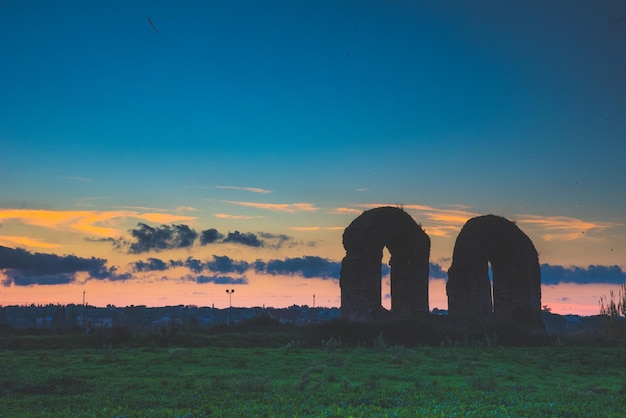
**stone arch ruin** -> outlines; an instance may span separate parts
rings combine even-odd
[[[345,230],[343,236],[343,245],[347,253],[342,262],[340,277],[342,317],[356,322],[384,317],[388,312],[381,306],[381,292],[382,288],[381,265],[383,250],[386,246],[391,255],[391,314],[395,317],[413,316],[420,313],[429,313],[428,291],[430,240],[428,236],[409,214],[400,208],[390,207],[381,207],[366,211],[354,220]]]
[[[529,237],[511,221],[495,215],[487,215],[470,219],[464,226],[458,236],[454,248],[452,264],[448,271],[447,291],[449,317],[466,320],[485,320],[493,317],[499,321],[512,321],[529,325],[541,326],[541,304],[540,269],[537,251]],[[493,277],[493,296],[488,270],[491,263]]]

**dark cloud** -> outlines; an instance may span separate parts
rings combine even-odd
[[[285,243],[290,243],[289,247],[291,247],[292,237],[284,234],[273,234],[264,232],[260,232],[259,235],[263,240],[266,245],[267,246],[278,249],[282,247]]]
[[[187,261],[179,260],[170,260],[168,264],[168,268],[173,267],[181,267],[185,266],[185,262]],[[191,257],[187,258],[190,259]]]
[[[381,273],[382,277],[388,276],[389,275],[391,270],[389,265],[384,263],[381,263]]]
[[[222,240],[224,238],[223,234],[219,233],[216,229],[212,228],[211,229],[205,230],[201,232],[200,237],[200,243],[201,245],[205,245],[217,242],[218,240]]]
[[[204,263],[200,260],[189,257],[184,261],[170,261],[170,266],[183,266],[188,268],[195,273],[200,273],[204,271],[209,271],[217,273],[238,273],[242,274],[250,268],[250,264],[248,262],[241,260],[234,260],[227,256],[221,256],[213,255],[213,259]]]
[[[163,271],[168,269],[169,265],[163,261],[159,259],[155,258],[149,258],[145,261],[141,261],[141,260],[131,264],[134,271],[138,272],[153,271]]]
[[[265,247],[279,249],[289,242],[289,248],[302,243],[292,242],[292,237],[282,234],[274,234],[263,232],[256,234],[249,232],[242,232],[238,231],[230,232],[225,236],[214,228],[204,230],[199,233],[187,225],[182,224],[164,225],[153,227],[143,223],[138,223],[136,228],[128,231],[132,237],[130,241],[122,237],[92,238],[85,238],[90,242],[110,242],[116,250],[126,251],[130,254],[138,254],[146,252],[191,247],[197,242],[202,246],[212,244],[231,243],[254,247]]]
[[[83,239],[88,242],[108,242],[112,244],[115,250],[121,251],[123,249],[127,248],[131,244],[123,238],[119,237],[115,238],[111,237],[106,237],[102,238],[98,237],[87,237]]]
[[[283,260],[272,260],[265,262],[257,260],[254,264],[255,271],[275,275],[279,274],[288,275],[299,275],[305,278],[339,279],[341,263],[316,256],[303,256],[305,257],[287,258]]]
[[[76,272],[87,272],[91,278],[101,280],[125,280],[131,277],[127,274],[118,274],[115,267],[107,268],[105,259],[93,258],[84,258],[71,255],[60,256],[55,254],[37,253],[32,253],[23,249],[14,249],[0,246],[0,268],[4,273],[6,277],[2,282],[5,287],[14,284],[20,286],[25,286],[37,284],[48,285],[73,283],[76,279]]]
[[[107,268],[104,266],[95,266],[89,273],[90,278],[95,279],[101,280],[120,281],[124,281],[133,277],[130,273],[118,274],[116,267],[111,267]]]
[[[2,285],[7,287],[13,284],[17,286],[46,285],[59,285],[71,283],[75,281],[75,274],[71,273],[50,274],[38,275],[33,275],[14,269],[5,270],[6,279],[2,280]]]
[[[199,260],[190,257],[182,263],[184,264],[182,265],[193,271],[193,272],[198,273],[202,272],[205,268],[204,264]]]
[[[191,247],[198,236],[197,232],[186,225],[163,225],[155,228],[139,222],[138,229],[129,230],[135,241],[130,244],[129,253],[136,254],[146,252],[153,250],[158,251],[167,249],[186,248]]]
[[[187,276],[188,280],[194,281],[199,284],[211,283],[218,284],[233,285],[237,285],[248,284],[248,279],[245,277],[215,276],[198,275],[200,276]]]
[[[430,262],[429,265],[429,276],[430,278],[441,279],[447,279],[447,272],[443,271],[442,267],[438,264]]]
[[[234,272],[242,274],[250,268],[250,264],[245,261],[236,261],[232,259],[227,256],[219,256],[213,255],[213,260],[205,263],[206,268],[207,268],[211,271],[219,273],[230,273]]]
[[[238,231],[233,232],[229,232],[226,238],[221,242],[228,243],[236,243],[248,246],[255,247],[264,247],[264,242],[258,238],[255,234],[251,233],[241,233]]]
[[[566,283],[589,284],[593,283],[620,284],[626,282],[626,273],[617,265],[612,266],[592,265],[586,267],[580,267],[574,266],[568,267],[546,264],[541,264],[541,280],[542,284],[550,284],[555,285],[561,283]]]

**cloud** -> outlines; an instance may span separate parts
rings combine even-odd
[[[429,264],[429,276],[430,278],[439,279],[447,279],[448,276],[446,271],[443,271],[442,267],[438,264],[431,262]]]
[[[233,232],[229,232],[226,238],[221,242],[228,243],[235,243],[244,245],[252,247],[262,247],[264,244],[264,242],[258,238],[255,234],[251,233],[241,233],[238,231]]]
[[[48,229],[69,231],[104,237],[118,236],[121,232],[118,228],[121,222],[129,218],[139,219],[151,222],[166,223],[180,221],[191,221],[197,218],[178,214],[158,213],[142,213],[138,211],[129,210],[107,211],[61,211],[30,209],[0,209],[0,219],[16,219],[24,224]]]
[[[292,242],[292,237],[284,234],[275,234],[264,232],[260,232],[259,235],[263,240],[264,246],[266,246],[277,249],[282,247],[286,243],[290,243],[289,247],[296,244]]]
[[[185,267],[198,274],[208,272],[220,274],[233,273],[243,274],[250,270],[260,273],[275,275],[297,275],[307,278],[339,279],[341,263],[315,256],[306,256],[295,258],[287,258],[283,260],[273,259],[268,261],[256,260],[253,264],[243,260],[235,260],[227,256],[221,256],[213,255],[211,260],[205,262],[190,257],[185,260],[170,260],[168,264],[156,258],[150,258],[146,261],[140,261],[133,264],[136,271],[164,270],[171,267]],[[388,274],[388,266],[386,266]]]
[[[355,205],[356,208],[338,208],[332,213],[341,214],[351,214],[360,215],[363,211],[357,208],[365,209],[371,209],[384,206],[393,206],[400,207],[413,216],[417,223],[424,226],[425,231],[431,236],[450,237],[459,232],[468,219],[481,215],[467,210],[468,207],[461,205],[449,205],[449,207],[443,209],[425,205],[409,204],[401,205],[385,203],[369,203],[367,204]]]
[[[201,245],[205,245],[217,242],[219,240],[223,239],[224,235],[220,233],[214,228],[210,228],[212,229],[205,230],[201,232],[200,237],[200,243]]]
[[[132,278],[132,275],[128,273],[120,274],[117,273],[117,268],[113,267],[107,268],[103,267],[102,269],[92,270],[89,271],[90,278],[95,279],[101,280],[118,281],[124,281]]]
[[[196,273],[198,273],[202,272],[205,268],[204,264],[199,260],[190,257],[182,263],[182,265],[188,268],[192,271]],[[171,265],[176,265],[172,262],[170,262]]]
[[[216,188],[221,189],[228,189],[244,191],[255,193],[267,194],[272,192],[270,190],[262,189],[263,188],[248,187],[228,186],[216,186]]]
[[[248,284],[248,279],[245,277],[218,276],[213,276],[199,275],[197,276],[186,276],[185,279],[191,281],[193,281],[199,284],[203,284],[210,283],[224,285],[243,285]]]
[[[232,219],[243,220],[256,219],[260,219],[264,217],[258,216],[257,216],[235,215],[222,213],[217,213],[219,214],[214,214],[215,217],[222,219]]]
[[[163,261],[159,259],[155,258],[149,258],[145,261],[138,261],[131,263],[133,270],[137,272],[154,271],[163,271],[168,269],[169,265]]]
[[[383,278],[389,276],[391,270],[389,265],[385,263],[381,263],[381,275]]]
[[[592,265],[585,267],[571,266],[567,267],[547,264],[541,264],[541,280],[542,284],[555,285],[562,283],[591,284],[593,283],[620,284],[626,282],[626,273],[617,265],[612,266]]]
[[[313,232],[323,230],[330,231],[339,230],[343,230],[347,227],[343,226],[324,227],[314,226],[304,226],[300,227],[291,227],[288,229],[303,232]]]
[[[230,232],[225,236],[214,228],[204,230],[199,234],[193,229],[186,225],[162,225],[158,227],[153,227],[139,222],[138,228],[129,231],[133,238],[129,241],[122,237],[90,238],[84,238],[91,242],[111,242],[117,250],[127,249],[128,254],[137,254],[147,252],[152,250],[157,251],[171,249],[192,247],[198,241],[201,246],[212,244],[232,243],[252,247],[259,247],[280,248],[286,243],[291,241],[292,237],[282,234],[275,234],[262,232],[257,235],[253,233],[236,231]]]
[[[102,238],[94,237],[85,237],[84,240],[88,242],[108,242],[112,244],[115,250],[121,251],[121,250],[126,248],[130,246],[130,242],[125,239],[121,237],[114,238],[112,237],[100,237]]]
[[[369,203],[367,204],[355,205],[356,208],[371,209],[383,206],[395,206],[400,207],[413,216],[429,235],[441,237],[454,237],[461,229],[468,220],[481,215],[470,210],[469,205],[451,204],[444,208],[438,208],[426,205],[408,204],[399,206],[394,204],[382,203]],[[525,229],[535,229],[539,230],[543,239],[547,241],[566,241],[584,238],[588,237],[591,233],[599,232],[611,228],[624,225],[616,223],[588,221],[576,218],[561,216],[543,216],[523,214],[518,214],[510,218]],[[339,214],[346,214],[353,213],[358,216],[361,212],[354,208],[337,208],[332,213]]]
[[[198,236],[197,232],[186,225],[165,225],[155,228],[139,222],[138,229],[129,230],[135,241],[130,244],[129,253],[137,254],[153,250],[158,251],[167,249],[184,248],[191,247]]]
[[[132,216],[138,218],[145,220],[149,222],[160,223],[164,224],[168,223],[184,221],[194,221],[197,217],[178,215],[179,214],[156,213],[147,213],[140,216]]]
[[[357,215],[357,216],[363,213],[362,209],[351,208],[339,207],[341,208],[336,208],[330,213],[335,214],[339,214],[344,215],[348,214],[353,215]]]
[[[214,272],[223,273],[229,273],[234,272],[242,274],[250,268],[250,264],[245,261],[236,261],[227,256],[219,256],[213,255],[213,260],[208,262],[205,264],[206,268]]]
[[[59,247],[62,245],[58,244],[45,242],[38,239],[22,236],[10,236],[4,235],[0,237],[0,245],[3,244],[16,245],[29,247],[44,248],[50,249]]]
[[[171,260],[167,263],[162,260],[155,258],[149,258],[145,261],[138,261],[132,264],[134,271],[162,271],[176,267],[185,267],[196,273],[208,271],[216,273],[237,273],[242,274],[250,269],[250,264],[242,260],[234,260],[227,256],[221,256],[213,255],[211,260],[204,262],[196,258],[189,257],[185,260]]]
[[[279,212],[283,212],[292,213],[306,211],[304,212],[316,211],[320,209],[310,203],[300,203],[286,204],[266,203],[250,202],[236,201],[223,201],[226,203],[243,206]]]
[[[48,274],[39,275],[35,276],[18,270],[8,270],[4,273],[6,274],[6,279],[2,280],[2,285],[8,288],[12,284],[16,286],[50,285],[60,285],[72,283],[76,280],[75,275],[70,273]]]
[[[13,284],[19,286],[26,286],[38,284],[47,285],[73,283],[76,279],[76,272],[87,272],[90,278],[101,280],[125,280],[130,278],[130,274],[117,274],[116,267],[106,268],[106,260],[97,258],[83,258],[72,255],[59,256],[54,254],[38,253],[32,253],[23,249],[14,249],[0,246],[0,268],[6,277],[2,282],[5,287]]]
[[[316,256],[302,256],[304,257],[288,258],[281,260],[275,259],[264,262],[258,259],[254,264],[255,271],[274,275],[297,275],[308,278],[339,279],[341,264],[342,263]]]
[[[586,238],[592,233],[598,232],[610,228],[623,225],[615,223],[602,223],[584,220],[576,218],[561,216],[549,216],[523,215],[516,215],[516,222],[531,228],[538,228],[542,232],[541,237],[546,241],[569,241]]]

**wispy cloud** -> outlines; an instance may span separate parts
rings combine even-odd
[[[193,221],[197,218],[174,213],[142,213],[138,211],[123,210],[113,211],[96,211],[92,210],[72,211],[62,211],[31,209],[0,209],[0,220],[14,219],[24,224],[34,226],[58,230],[66,230],[104,237],[116,236],[120,234],[119,226],[122,221],[131,218],[159,223],[167,223],[185,221]]]
[[[221,219],[236,219],[241,220],[256,219],[260,219],[264,217],[260,216],[255,216],[237,215],[221,213],[220,213],[212,215],[214,216]]]
[[[177,212],[186,211],[193,212],[197,210],[196,208],[189,206],[179,206],[174,210]]]
[[[542,216],[522,214],[515,216],[515,221],[519,224],[523,225],[528,228],[539,228],[542,232],[541,237],[547,241],[570,241],[589,237],[591,233],[599,232],[614,227],[624,225],[613,223],[588,221],[572,217],[558,216]]]
[[[50,243],[38,239],[22,236],[12,236],[2,235],[0,238],[0,245],[20,246],[40,248],[49,248],[47,249],[58,248],[62,246],[60,244]]]
[[[407,204],[399,206],[394,204],[384,203],[371,203],[367,204],[355,205],[356,208],[340,208],[335,211],[335,213],[353,213],[358,211],[359,215],[362,211],[357,208],[370,209],[385,206],[397,206],[402,208],[413,216],[417,223],[421,224],[429,235],[444,237],[450,237],[457,233],[468,220],[481,214],[465,210],[470,208],[462,205],[450,205],[445,208],[438,208],[426,205],[411,204]]]
[[[290,204],[270,203],[251,202],[239,201],[223,201],[223,202],[236,205],[255,208],[279,212],[286,212],[288,213],[316,211],[320,209],[309,203],[294,203]]]
[[[346,215],[348,214],[359,215],[364,211],[361,209],[343,207],[339,207],[341,208],[336,208],[329,213],[335,214]]]
[[[271,193],[271,191],[266,189],[253,187],[228,186],[216,186],[216,188],[221,189],[228,189],[244,191],[248,192],[266,194]]]
[[[305,227],[291,227],[288,229],[299,231],[317,231],[321,229],[321,227],[315,226],[309,226]]]
[[[538,236],[547,241],[569,241],[578,239],[589,238],[595,233],[611,228],[624,225],[614,223],[589,221],[571,217],[561,216],[546,216],[523,214],[519,215],[513,215],[510,219],[516,222],[523,230],[528,231],[538,230]],[[470,206],[458,204],[452,204],[442,208],[437,208],[432,206],[413,204],[405,204],[400,207],[412,215],[417,222],[422,225],[427,233],[432,236],[447,237],[454,237],[468,220],[482,215],[472,211]],[[371,209],[383,206],[399,206],[385,203],[356,204],[354,208],[337,208],[333,213],[342,214],[362,212],[357,208]]]
[[[147,213],[143,214],[138,214],[130,217],[146,220],[150,222],[166,224],[166,223],[181,222],[181,221],[190,222],[195,220],[198,218],[191,216],[186,216],[177,214],[155,213]]]
[[[346,228],[343,226],[324,227],[316,226],[303,226],[301,227],[290,227],[289,229],[297,231],[310,231],[329,230],[342,230]]]

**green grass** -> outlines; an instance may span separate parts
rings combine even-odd
[[[3,350],[0,356],[0,417],[44,416],[134,417],[213,416],[325,416],[329,417],[360,416],[623,416],[626,406],[626,348],[566,347],[518,348],[390,347],[380,344],[366,348],[343,348],[330,344],[325,348],[300,348],[296,342],[281,347],[237,348],[215,347],[181,348],[152,347],[132,348]]]

